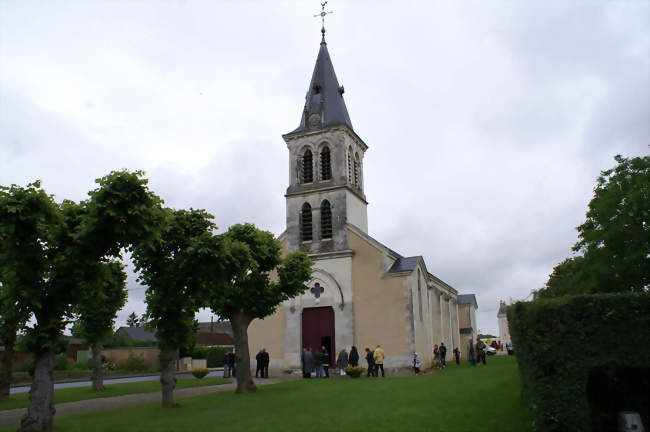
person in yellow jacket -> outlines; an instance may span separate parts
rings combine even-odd
[[[382,377],[385,377],[384,368],[383,366],[385,354],[383,350],[380,346],[381,345],[377,345],[377,347],[374,351],[374,355],[373,356],[375,363],[375,372],[377,377],[378,375],[379,369],[381,369]]]

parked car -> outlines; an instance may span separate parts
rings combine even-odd
[[[486,344],[485,346],[485,350],[487,355],[496,355],[497,351],[496,349]]]

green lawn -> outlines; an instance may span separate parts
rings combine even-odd
[[[158,403],[141,405],[59,419],[55,421],[58,432],[87,431],[265,431],[310,431],[431,431],[524,431],[528,430],[526,411],[520,399],[520,383],[515,358],[511,357],[489,358],[487,367],[477,367],[449,365],[446,370],[424,376],[396,378],[363,378],[354,380],[347,377],[325,380],[303,380],[262,387],[255,394],[239,395],[230,392],[205,395],[180,400],[181,407],[163,410]]]
[[[101,392],[95,392],[90,387],[68,388],[55,390],[54,398],[56,403],[70,402],[88,399],[117,396],[130,394],[160,391],[162,387],[158,379],[151,381],[147,381],[106,385],[106,390]],[[232,381],[219,378],[205,378],[201,379],[190,378],[186,379],[179,379],[176,388],[183,388],[224,384]],[[29,401],[29,397],[28,393],[10,395],[10,400],[5,402],[0,402],[0,411],[5,410],[28,407]]]

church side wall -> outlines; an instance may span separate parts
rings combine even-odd
[[[373,349],[380,343],[386,354],[385,367],[389,368],[410,366],[415,343],[412,328],[413,324],[412,315],[413,307],[410,288],[405,277],[385,277],[385,272],[391,263],[383,253],[353,232],[348,231],[348,241],[351,249],[355,251],[352,261],[352,278],[354,290],[354,340],[362,356],[366,347]]]
[[[248,330],[249,346],[252,368],[255,364],[255,356],[261,348],[265,348],[269,354],[270,358],[270,368],[283,367],[284,347],[283,329],[285,320],[284,313],[284,305],[279,305],[275,313],[261,320],[257,319],[253,320],[250,325]]]

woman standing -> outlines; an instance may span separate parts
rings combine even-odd
[[[340,375],[345,375],[345,369],[348,365],[348,361],[349,357],[345,347],[343,347],[338,356],[337,361],[338,367],[340,371]]]
[[[436,345],[435,343],[433,352],[434,356],[434,366],[438,368],[441,366],[440,361],[440,352],[439,348],[437,344]]]
[[[358,366],[359,358],[358,350],[357,350],[356,346],[352,346],[349,354],[348,361],[349,365],[354,367]]]

